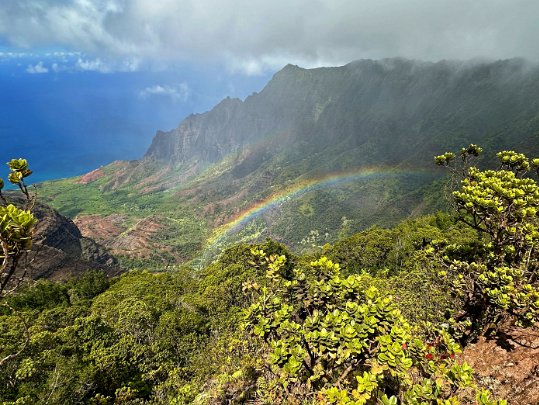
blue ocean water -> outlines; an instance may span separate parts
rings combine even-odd
[[[138,159],[145,153],[157,129],[168,130],[177,126],[183,118],[190,114],[208,111],[223,98],[227,96],[244,98],[254,91],[258,91],[269,81],[269,75],[259,76],[247,76],[228,73],[222,69],[186,67],[175,71],[145,71],[106,73],[71,70],[55,72],[51,69],[52,63],[43,63],[47,73],[27,73],[39,61],[34,58],[0,58],[0,177],[4,177],[8,170],[2,168],[2,163],[14,157],[26,157],[34,173],[31,178],[32,182],[69,177],[82,174],[118,159],[125,160]],[[170,94],[176,90],[181,94]]]

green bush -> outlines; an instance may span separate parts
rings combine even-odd
[[[34,201],[33,197],[31,197],[24,179],[32,174],[25,159],[12,159],[8,164],[10,171],[8,179],[12,184],[18,187],[25,197],[25,201],[22,208],[8,202],[2,191],[4,187],[4,181],[0,178],[0,298],[8,293],[8,287],[13,286],[13,289],[17,287],[18,282],[12,282],[20,261],[26,252],[30,250],[32,246],[32,241],[33,231],[37,221],[31,211]]]
[[[283,277],[282,269],[286,260],[285,256],[267,256],[262,250],[253,250],[259,261],[259,265],[266,267],[266,285],[251,284],[249,288],[258,292],[258,298],[246,313],[246,327],[254,337],[260,339],[265,349],[266,356],[258,393],[263,401],[269,403],[389,404],[439,403],[458,404],[460,396],[469,395],[469,391],[474,389],[472,369],[465,364],[457,364],[453,357],[460,349],[446,331],[432,331],[427,341],[413,337],[412,329],[390,298],[384,298],[359,275],[341,276],[340,266],[324,257],[303,268],[294,269],[294,276],[290,279]],[[488,395],[480,391],[476,396],[485,404],[505,403],[487,400]]]
[[[539,240],[539,186],[535,180],[527,175],[531,169],[538,171],[539,159],[528,160],[525,155],[510,151],[504,151],[497,154],[501,162],[499,170],[481,170],[473,166],[462,169],[463,177],[459,187],[453,194],[455,209],[461,221],[477,232],[478,236],[474,242],[462,244],[440,243],[432,245],[431,252],[447,267],[440,275],[447,277],[446,282],[456,297],[461,300],[460,309],[451,320],[462,335],[461,339],[463,343],[500,325],[504,319],[510,318],[524,326],[535,326],[539,320],[539,282],[537,275],[539,268],[539,256],[537,248]],[[470,156],[477,156],[482,150],[473,144],[461,151],[461,160],[466,166]],[[436,158],[438,164],[449,167],[458,172],[454,164],[455,154],[447,153]]]

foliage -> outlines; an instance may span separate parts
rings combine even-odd
[[[177,266],[166,272],[133,271],[111,281],[100,272],[89,272],[78,278],[62,283],[39,281],[2,300],[5,305],[0,312],[0,357],[6,358],[0,371],[0,398],[7,403],[181,404],[236,403],[255,401],[270,403],[385,404],[503,404],[475,386],[472,368],[453,359],[459,351],[458,338],[464,343],[473,335],[461,327],[469,324],[473,314],[480,314],[471,329],[476,331],[507,314],[532,323],[535,315],[537,280],[523,279],[537,273],[537,184],[525,173],[539,164],[511,152],[502,152],[500,170],[487,172],[469,166],[469,157],[476,157],[477,147],[463,149],[461,164],[455,165],[455,155],[446,154],[439,162],[465,175],[461,188],[454,194],[457,218],[443,213],[407,220],[390,229],[373,227],[323,247],[322,252],[295,257],[281,244],[270,240],[254,246],[242,243],[225,250],[219,259],[197,271]],[[321,208],[314,202],[303,210],[311,227]],[[509,305],[501,301],[507,293]]]
[[[252,250],[258,257],[260,266],[265,266],[267,283],[262,286],[255,282],[249,287],[258,292],[258,298],[246,313],[246,326],[252,335],[261,339],[267,348],[267,357],[265,371],[259,391],[262,400],[269,403],[319,403],[336,404],[459,403],[458,397],[473,385],[472,370],[465,364],[459,365],[453,359],[459,348],[446,331],[432,332],[429,340],[425,341],[413,337],[411,327],[388,297],[383,297],[359,275],[341,277],[340,266],[323,257],[304,268],[294,269],[292,277],[286,278],[282,271],[286,256],[267,256],[262,250]],[[483,396],[482,404],[491,403],[481,391],[476,398]]]
[[[440,241],[455,244],[469,243],[477,238],[475,232],[446,213],[437,214],[406,220],[394,227],[389,229],[374,227],[357,233],[330,246],[325,247],[323,254],[333,261],[341,264],[343,274],[368,274],[372,276],[369,283],[382,291],[391,291],[395,303],[403,315],[417,328],[429,329],[428,323],[440,324],[446,322],[445,316],[448,311],[456,309],[456,303],[446,284],[446,280],[440,278],[439,273],[445,269],[438,261],[432,259],[432,255],[425,252],[425,248]]]
[[[537,247],[539,240],[539,184],[526,174],[532,169],[537,170],[539,166],[539,159],[528,160],[525,155],[511,151],[504,151],[496,154],[501,163],[498,170],[481,170],[472,166],[463,171],[464,176],[459,189],[453,192],[454,204],[460,220],[478,233],[476,241],[465,244],[438,243],[432,247],[432,252],[441,258],[447,269],[441,274],[448,277],[454,294],[462,301],[462,310],[455,315],[456,327],[463,330],[463,341],[485,332],[489,328],[495,328],[503,318],[511,317],[521,325],[532,326],[539,321],[539,281],[537,277],[539,269],[539,259]],[[470,156],[476,156],[482,151],[476,145],[461,150],[462,163],[466,165]],[[435,158],[438,164],[455,169],[454,154],[448,153]]]
[[[5,401],[25,401],[29,403],[143,403],[186,403],[198,397],[203,389],[212,398],[243,395],[243,379],[251,381],[258,359],[251,360],[256,344],[238,333],[241,311],[249,305],[249,298],[242,292],[244,281],[258,278],[259,270],[248,263],[254,260],[250,245],[238,245],[226,251],[220,260],[197,274],[187,267],[166,273],[151,273],[147,271],[134,271],[110,281],[102,273],[90,271],[75,279],[62,283],[41,280],[25,287],[9,298],[9,307],[0,312],[0,356],[19,350],[27,335],[21,324],[21,315],[27,326],[29,342],[18,357],[9,358],[0,372],[0,397]],[[272,253],[289,254],[282,244],[269,241],[258,246]],[[234,375],[240,363],[245,370]]]
[[[0,299],[7,291],[7,289],[14,276],[21,259],[27,251],[29,251],[32,245],[32,236],[34,227],[37,221],[31,211],[33,203],[33,198],[31,197],[24,179],[32,174],[25,159],[13,159],[7,163],[10,170],[8,177],[9,182],[18,187],[26,199],[24,206],[22,209],[10,203],[2,193],[4,185],[4,181],[0,178],[0,247],[1,245],[0,258],[2,261],[0,265]],[[15,282],[15,288],[19,283]]]
[[[98,401],[126,403],[132,400],[162,395],[159,386],[172,375],[182,369],[207,336],[207,323],[199,309],[184,302],[179,296],[190,288],[190,278],[183,273],[154,275],[147,272],[132,273],[122,277],[111,286],[103,276],[95,272],[91,272],[78,279],[63,284],[41,281],[25,289],[11,299],[12,306],[22,313],[29,327],[30,342],[18,358],[10,359],[0,374],[0,396],[5,399],[28,398],[28,403],[52,403],[65,404]],[[2,351],[14,350],[15,342],[23,339],[18,323],[18,318],[13,311],[7,311],[0,319]]]
[[[405,270],[409,271],[417,261],[417,253],[434,240],[446,239],[455,242],[474,238],[475,236],[458,225],[454,219],[447,214],[441,212],[436,214],[403,221],[392,228],[373,227],[338,241],[332,246],[325,249],[323,254],[342,265],[345,271],[352,273],[366,272],[373,275],[396,275]]]
[[[471,380],[471,369],[455,365],[450,356],[459,350],[446,331],[433,332],[433,327],[419,335],[397,309],[403,298],[391,300],[370,287],[375,284],[401,294],[395,287],[406,273],[388,278],[361,274],[345,275],[330,260],[321,258],[311,263],[303,258],[284,259],[289,253],[283,245],[268,241],[258,246],[238,245],[226,251],[221,259],[196,275],[189,268],[167,273],[131,272],[109,282],[101,273],[91,272],[66,283],[40,281],[22,289],[9,300],[11,308],[0,313],[0,349],[5,355],[17,349],[26,336],[16,311],[24,317],[31,340],[18,358],[11,358],[0,371],[0,397],[7,401],[27,403],[202,403],[241,402],[256,399],[274,402],[291,395],[301,402],[345,403],[372,396],[368,401],[393,401],[392,396],[407,403],[414,403],[411,398],[438,398],[472,394]],[[247,330],[238,329],[245,310],[250,312]],[[267,259],[263,252],[280,259]],[[268,317],[269,324],[257,315]],[[307,359],[307,366],[298,359]]]

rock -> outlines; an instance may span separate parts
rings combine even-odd
[[[38,202],[32,210],[38,221],[35,231],[32,250],[25,256],[19,266],[18,273],[26,271],[29,276],[35,279],[43,278],[56,279],[64,279],[91,269],[100,269],[110,276],[119,274],[121,270],[116,259],[101,246],[91,239],[83,237],[80,231],[71,219],[65,217],[47,205]],[[10,195],[8,199],[19,206],[23,200],[17,196],[14,197]]]
[[[482,337],[466,347],[462,355],[463,360],[469,363],[474,369],[482,386],[492,391],[495,397],[507,399],[509,404],[528,405],[539,405],[539,334],[537,330],[520,328],[510,325],[503,325],[498,333],[491,337]]]

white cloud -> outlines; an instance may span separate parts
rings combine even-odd
[[[100,58],[93,58],[95,59],[79,57],[74,65],[74,70],[85,71],[93,71],[102,73],[123,72],[133,72],[138,70],[140,63],[139,59],[133,58],[118,61],[116,60],[110,60],[106,61]]]
[[[539,13],[539,2],[534,0],[271,0],[18,0],[0,3],[0,37],[14,46],[25,47],[55,46],[82,51],[95,59],[81,60],[80,69],[101,71],[140,68],[139,62],[133,66],[121,62],[117,64],[103,61],[142,61],[150,65],[186,63],[224,63],[233,70],[249,74],[257,74],[289,62],[309,66],[345,63],[358,58],[378,58],[396,56],[431,60],[476,57],[505,58],[519,56],[535,59],[539,58],[539,25],[536,20]]]
[[[49,72],[48,68],[47,68],[44,66],[42,61],[40,61],[35,65],[28,65],[26,72],[30,74],[42,74],[47,73]]]
[[[112,70],[98,58],[92,60],[79,58],[75,64],[75,68],[79,70],[86,71],[97,71],[103,73],[110,73]]]
[[[241,73],[250,76],[255,76],[263,74],[268,71],[279,69],[289,63],[293,63],[306,68],[312,68],[344,64],[358,58],[353,58],[349,60],[339,60],[326,60],[319,58],[308,58],[295,56],[291,54],[282,54],[284,55],[272,56],[261,56],[257,58],[235,58],[229,54],[225,60],[225,64],[229,71],[237,73]]]
[[[36,56],[32,53],[22,52],[0,52],[0,58],[5,59],[19,59],[30,58]]]
[[[191,91],[187,83],[181,83],[178,85],[156,85],[147,87],[139,92],[139,98],[145,99],[156,96],[161,97],[169,97],[172,101],[177,102],[183,102],[187,101],[190,95]]]

